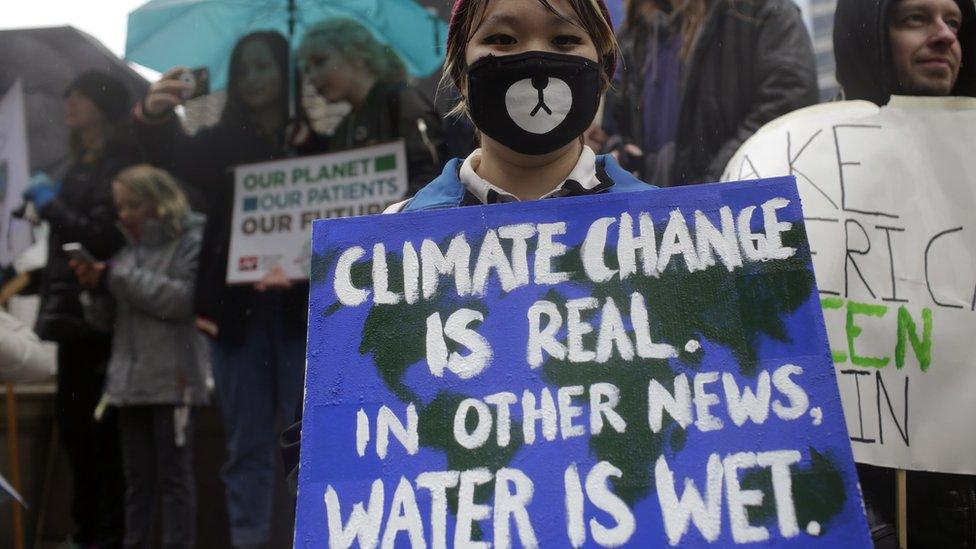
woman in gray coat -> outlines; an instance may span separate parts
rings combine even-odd
[[[195,535],[195,499],[190,442],[190,407],[207,402],[208,359],[205,344],[195,327],[194,290],[202,237],[203,217],[190,213],[181,190],[166,172],[143,164],[122,171],[113,182],[113,195],[126,245],[107,263],[71,262],[81,283],[93,289],[87,302],[86,313],[93,325],[112,326],[113,342],[103,402],[118,407],[125,476],[127,485],[125,501],[125,547],[149,547],[157,485],[162,488],[165,547],[192,547]]]

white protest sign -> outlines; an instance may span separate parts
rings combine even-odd
[[[229,284],[258,282],[276,266],[280,266],[291,280],[309,279],[311,250],[310,246],[312,222],[317,219],[347,217],[380,213],[388,206],[402,200],[407,190],[406,157],[403,141],[330,154],[239,166],[235,170],[235,197],[227,279]]]
[[[895,98],[884,109],[863,101],[818,105],[787,115],[765,126],[738,151],[726,169],[725,179],[748,179],[790,174],[796,175],[851,442],[858,462],[904,469],[976,474],[976,437],[972,436],[971,418],[976,417],[976,329],[976,227],[973,222],[976,205],[976,100],[968,98]]]
[[[11,218],[11,213],[22,205],[22,194],[27,186],[29,178],[29,163],[24,98],[21,82],[17,80],[0,102],[0,266],[9,266],[21,252],[31,245],[31,226],[27,222]]]

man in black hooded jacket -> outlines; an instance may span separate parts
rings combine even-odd
[[[976,8],[972,0],[839,0],[835,14],[834,43],[838,79],[847,100],[867,100],[879,105],[886,105],[893,95],[936,96],[976,96]],[[914,548],[976,548],[976,482],[969,476],[913,472],[908,475],[908,511],[909,545]],[[898,544],[895,528],[895,479],[893,470],[859,464],[858,470],[876,548],[897,548]]]
[[[847,100],[862,99],[884,106],[892,95],[933,95],[976,96],[976,9],[972,0],[839,0],[835,11],[834,39],[837,79]],[[938,78],[928,78],[929,83],[917,81],[927,70],[934,76],[943,71],[956,72],[955,81],[945,91],[939,90]],[[957,23],[948,13],[936,21],[936,11],[946,10],[947,4],[950,9],[957,8],[960,18]],[[909,34],[925,35],[925,40],[913,47]],[[961,55],[952,68],[955,47]],[[943,70],[936,67],[941,63],[947,65]]]

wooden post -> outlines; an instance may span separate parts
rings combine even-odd
[[[58,423],[56,418],[52,418],[51,433],[48,448],[48,456],[44,474],[40,498],[35,507],[37,513],[36,517],[34,541],[34,549],[39,549],[41,546],[41,540],[44,539],[46,512],[49,504],[53,481],[55,474],[59,449]]]
[[[899,548],[903,549],[908,549],[908,533],[907,490],[907,471],[899,468],[896,472],[896,487],[897,499],[896,504]]]
[[[13,384],[7,383],[6,388],[6,402],[8,446],[10,465],[10,482],[17,491],[22,494],[22,490],[19,463],[19,444],[17,424],[17,410]],[[14,549],[24,549],[23,508],[18,502],[14,501],[11,505],[13,517]]]

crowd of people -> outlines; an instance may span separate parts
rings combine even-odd
[[[191,446],[194,408],[214,399],[224,419],[229,458],[222,471],[233,546],[262,547],[269,543],[280,428],[298,419],[303,379],[309,285],[292,282],[277,268],[252,286],[230,286],[225,277],[231,231],[234,166],[295,156],[333,152],[404,139],[410,195],[389,211],[414,211],[715,182],[738,147],[768,121],[819,101],[814,53],[800,13],[791,0],[632,0],[626,3],[626,20],[615,33],[602,0],[457,0],[448,29],[443,87],[455,98],[453,113],[443,113],[410,81],[402,61],[356,21],[338,18],[309,27],[299,42],[296,80],[307,82],[329,103],[347,102],[352,108],[331,135],[316,135],[289,91],[289,41],[273,30],[242,36],[231,54],[225,106],[218,123],[189,136],[175,112],[188,90],[180,67],[165,73],[144,98],[130,98],[119,81],[98,71],[81,74],[65,91],[65,123],[71,130],[72,165],[59,180],[36,174],[25,196],[51,228],[48,262],[38,274],[42,304],[36,331],[41,339],[57,342],[57,413],[60,435],[73,472],[74,543],[80,547],[149,547],[156,496],[162,496],[164,547],[194,547],[196,514]],[[976,12],[972,0],[839,0],[836,13],[835,50],[843,98],[886,103],[891,95],[976,95]],[[550,91],[546,103],[565,106],[562,123],[541,129],[528,120],[534,101],[506,105],[505,92],[517,81],[538,76],[561,78],[570,86]],[[12,359],[0,358],[0,375],[23,376],[24,369],[49,373],[53,361],[24,327],[0,313],[0,338],[18,339]],[[465,139],[451,125],[470,125],[477,136],[477,148]],[[186,192],[201,196],[202,212],[191,212]],[[879,545],[890,517],[877,515]],[[67,243],[81,243],[84,252],[64,251]]]

